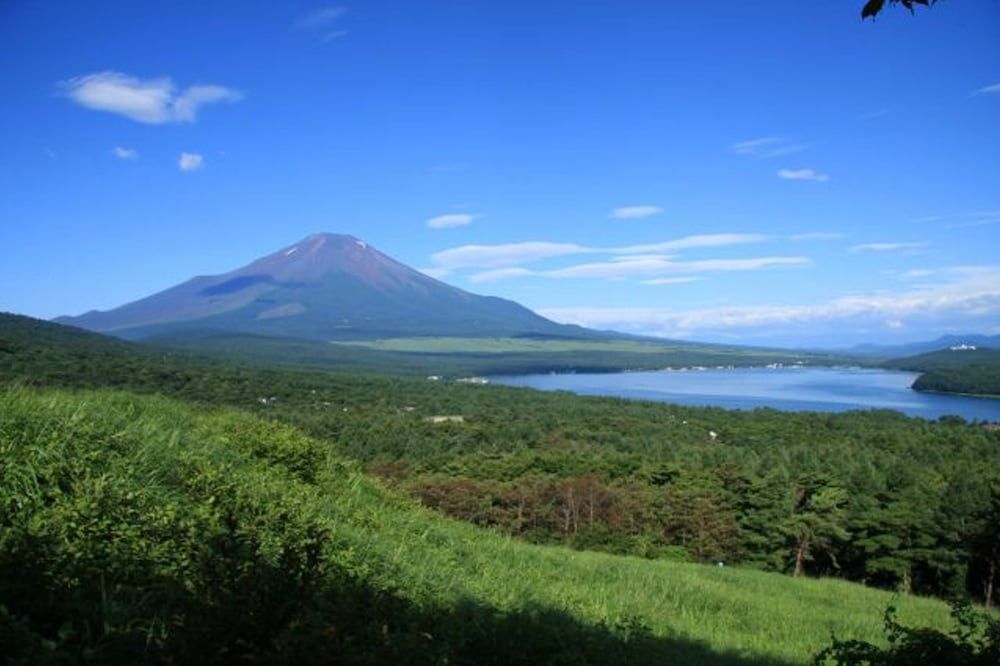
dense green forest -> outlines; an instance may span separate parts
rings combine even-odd
[[[972,394],[1000,397],[1000,349],[985,348],[970,350],[942,350],[899,359],[894,359],[886,363],[885,367],[913,371],[922,373],[913,386],[916,390]]]

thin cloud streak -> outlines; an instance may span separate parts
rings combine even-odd
[[[766,159],[794,154],[805,150],[809,147],[805,144],[789,142],[782,138],[774,136],[768,136],[734,143],[730,147],[732,152],[739,155],[753,156]]]
[[[653,205],[637,205],[617,208],[611,211],[610,217],[614,219],[623,220],[643,219],[664,212],[661,207]]]
[[[785,180],[804,181],[825,182],[829,180],[829,175],[818,172],[810,168],[803,168],[801,169],[780,169],[776,172],[778,177]]]
[[[474,221],[479,216],[468,214],[445,214],[428,219],[426,224],[429,228],[436,229],[442,229],[451,228],[468,225]]]
[[[296,27],[303,29],[307,29],[323,27],[332,23],[344,15],[348,10],[344,7],[337,6],[320,8],[307,13],[301,17],[296,23]]]
[[[576,265],[558,269],[538,271],[519,267],[505,268],[475,273],[469,280],[476,283],[531,276],[559,279],[594,279],[621,280],[631,278],[648,278],[643,284],[673,284],[701,279],[697,277],[655,279],[665,275],[696,273],[753,271],[782,266],[803,266],[812,263],[806,257],[760,257],[740,259],[721,259],[686,261],[674,261],[667,257],[646,256]]]
[[[761,257],[741,259],[715,259],[677,262],[665,259],[654,258],[584,264],[538,273],[543,276],[558,278],[593,278],[616,279],[632,277],[652,277],[669,274],[684,273],[751,271],[780,266],[801,266],[811,263],[807,257]]]
[[[474,283],[488,282],[526,276],[537,275],[535,272],[524,268],[514,267],[512,268],[505,268],[477,273],[470,276],[469,280]]]
[[[435,253],[431,257],[436,266],[450,269],[469,268],[495,268],[532,262],[549,258],[582,253],[592,251],[580,245],[569,243],[556,243],[540,241],[525,242],[494,245],[465,245]]]
[[[789,237],[792,241],[835,240],[844,238],[845,234],[837,232],[809,232],[805,233],[795,234]]]
[[[306,31],[316,34],[321,32],[320,42],[326,43],[347,35],[348,31],[344,29],[331,29],[347,12],[347,7],[333,6],[316,9],[307,13],[296,21],[295,26],[298,30]]]
[[[866,252],[887,252],[901,250],[908,250],[924,248],[928,246],[928,242],[878,242],[876,243],[870,243],[854,245],[848,251],[852,254],[856,254]]]
[[[750,234],[718,233],[716,234],[701,234],[688,236],[676,240],[659,243],[634,245],[615,248],[596,249],[595,251],[616,254],[642,254],[675,251],[689,249],[704,248],[756,243],[768,240],[768,236],[761,234]]]

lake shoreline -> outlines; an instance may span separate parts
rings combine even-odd
[[[911,371],[859,366],[840,366],[771,365],[759,367],[692,367],[646,371],[623,371],[615,373],[538,373],[523,375],[489,375],[490,381],[498,385],[527,387],[539,390],[563,390],[583,395],[613,397],[693,406],[740,410],[768,408],[789,412],[803,411],[829,413],[886,409],[927,420],[953,415],[972,421],[1000,422],[1000,402],[992,398],[915,390],[912,386],[919,374]]]

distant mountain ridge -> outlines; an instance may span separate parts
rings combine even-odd
[[[835,350],[839,353],[853,355],[889,358],[912,356],[947,349],[954,346],[968,345],[991,348],[1000,348],[1000,335],[968,334],[970,335],[945,335],[932,340],[894,345],[866,344],[860,344],[847,348]]]
[[[601,337],[602,333],[549,320],[510,300],[477,295],[440,282],[389,257],[362,240],[350,235],[323,233],[313,235],[233,271],[216,276],[199,276],[169,289],[108,311],[91,311],[79,316],[59,317],[54,321],[135,340],[192,329],[325,340],[422,335],[431,336],[502,336],[533,335],[580,338]]]

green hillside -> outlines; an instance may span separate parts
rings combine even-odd
[[[103,663],[171,662],[358,663],[581,663],[802,664],[835,633],[880,641],[881,609],[893,598],[887,593],[833,580],[801,580],[753,571],[637,559],[529,545],[436,516],[374,483],[324,445],[288,427],[230,410],[196,410],[173,401],[118,392],[38,392],[12,388],[0,395],[0,554],[4,610],[0,611],[0,649],[17,663],[64,663],[83,659]],[[899,598],[903,620],[943,627],[947,608],[936,600]]]
[[[982,395],[1000,397],[1000,349],[988,348],[980,348],[971,350],[955,350],[947,349],[889,361],[885,367],[921,372],[913,386],[916,390]]]

